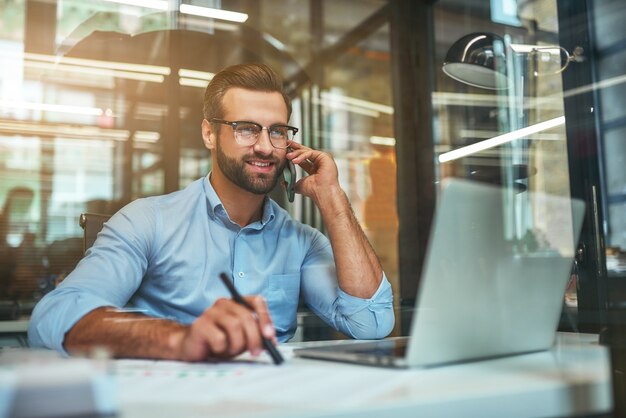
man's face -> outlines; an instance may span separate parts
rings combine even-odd
[[[270,158],[262,158],[263,163],[269,163],[271,170],[261,170],[248,167],[251,163],[250,160],[260,161],[261,156],[252,153],[239,157],[227,155],[220,144],[225,138],[220,138],[216,147],[215,155],[219,168],[226,178],[239,187],[251,193],[264,195],[270,192],[276,185],[286,162],[274,157]]]
[[[225,125],[220,125],[219,137],[215,145],[215,169],[219,170],[229,181],[242,189],[255,194],[267,194],[275,187],[285,165],[285,150],[274,148],[271,144],[266,130],[263,130],[255,145],[243,146],[237,143],[232,127]],[[278,123],[287,123],[287,108],[280,93],[259,92],[237,88],[231,88],[226,93],[223,100],[224,114],[223,119],[229,121],[252,121],[266,127]]]

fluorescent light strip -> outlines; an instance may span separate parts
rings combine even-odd
[[[326,92],[322,92],[321,95],[322,99],[327,101],[344,103],[358,107],[360,107],[382,113],[389,114],[393,114],[393,107],[376,103],[369,101],[354,98],[337,94]]]
[[[341,110],[345,110],[354,113],[372,117],[376,118],[380,116],[380,113],[376,111],[362,108],[363,107],[354,106],[341,102],[322,98],[321,100],[317,98],[313,98],[312,102],[315,104],[319,104],[328,107],[332,109]]]
[[[391,146],[391,147],[395,146],[396,142],[395,138],[389,137],[371,136],[369,140],[370,143],[377,145]]]
[[[43,62],[30,62],[25,62],[25,67],[42,69],[49,71],[62,71],[106,77],[111,77],[159,83],[163,83],[164,79],[165,79],[163,75],[142,73],[109,69],[60,64],[55,64]]]
[[[562,96],[540,97],[523,97],[510,95],[506,97],[502,96],[479,94],[451,93],[452,92],[434,92],[432,95],[432,102],[434,106],[480,106],[484,107],[501,106],[507,107],[510,100],[519,100],[524,103],[523,107],[526,109],[533,109],[538,108],[556,110],[562,110],[563,106]]]
[[[601,81],[577,88],[568,90],[563,93],[562,98],[567,98],[575,95],[585,93],[597,89],[601,89],[610,87],[626,82],[626,75],[619,75],[621,76],[614,77],[607,79]]]
[[[76,106],[40,103],[0,100],[0,108],[8,108],[32,110],[77,114],[95,116],[100,116],[105,112],[100,108],[81,106]]]
[[[216,19],[208,20],[204,17],[189,15],[181,15],[178,16],[178,23],[181,27],[185,26],[188,30],[205,31],[210,27],[213,30],[217,30],[229,32],[240,30],[240,26],[238,23],[215,20]]]
[[[52,55],[28,53],[24,53],[23,56],[26,60],[39,61],[54,63],[58,63],[89,67],[94,67],[98,69],[104,68],[108,69],[146,73],[166,75],[170,74],[171,70],[169,67],[148,65],[110,61],[96,60],[68,57],[59,57]]]
[[[51,74],[45,74],[45,82],[55,84],[91,89],[95,87],[99,89],[115,89],[115,79],[111,78],[95,77],[67,77],[67,73],[53,73]],[[31,72],[36,70],[25,69],[25,77],[31,79],[43,76],[43,74],[38,74],[32,75]]]
[[[467,162],[472,160],[476,161],[480,160],[485,161],[490,160],[492,156],[507,157],[512,156],[514,152],[518,156],[520,155],[525,156],[530,154],[530,151],[528,149],[522,150],[506,150],[490,149],[482,152],[478,155],[473,157],[468,157]],[[434,150],[435,154],[439,154],[447,152],[453,148],[449,145],[436,145]],[[496,164],[500,165],[500,161]]]
[[[460,93],[446,92],[432,92],[432,101],[434,106],[466,106],[471,105],[488,107],[507,104],[508,99],[500,96],[481,94]]]
[[[198,79],[209,81],[215,76],[215,74],[210,72],[199,71],[186,69],[180,69],[177,74],[181,77],[193,78]]]
[[[454,160],[468,156],[503,144],[518,139],[549,129],[565,124],[565,116],[561,116],[556,118],[533,125],[514,131],[501,135],[467,146],[439,155],[438,159],[440,163],[448,162]]]
[[[50,136],[50,135],[62,137],[84,139],[105,139],[123,141],[127,140],[130,133],[126,130],[106,129],[90,126],[63,125],[41,124],[34,124],[30,122],[0,122],[0,132],[6,132],[23,135]]]
[[[180,79],[179,77],[179,84],[182,86],[194,87],[199,88],[206,89],[207,86],[209,82],[208,80],[181,77]]]
[[[498,133],[488,130],[479,130],[461,129],[459,132],[459,136],[462,138],[480,138],[482,139],[491,138]],[[555,133],[538,133],[532,135],[532,140],[553,141],[562,140],[563,136]]]
[[[560,54],[562,50],[559,46],[551,45],[543,45],[521,44],[509,44],[512,50],[517,53],[529,53],[535,51],[547,52],[550,51]]]
[[[108,2],[127,5],[139,7],[155,9],[164,11],[168,10],[168,1],[164,0],[103,0]]]
[[[84,139],[100,139],[107,140],[126,141],[131,133],[127,130],[113,129],[105,129],[93,126],[62,125],[41,123],[35,124],[28,122],[0,122],[0,132],[8,132],[16,134],[29,135],[53,135],[61,137]],[[133,138],[136,142],[150,143],[156,143],[160,138],[160,133],[152,131],[135,131]]]
[[[186,14],[204,17],[217,19],[241,23],[245,22],[248,18],[248,15],[244,13],[235,12],[205,7],[191,5],[185,4],[181,4],[179,9],[181,13]]]
[[[263,39],[268,43],[275,47],[277,50],[282,51],[286,51],[287,49],[286,45],[276,38],[266,32],[265,31],[262,35]]]
[[[160,139],[160,135],[158,132],[148,131],[138,131],[134,133],[133,139],[138,142],[155,143]]]

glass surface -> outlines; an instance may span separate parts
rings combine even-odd
[[[436,83],[433,96],[434,130],[436,178],[438,182],[448,177],[460,177],[500,186],[502,190],[504,233],[517,251],[529,254],[545,251],[557,251],[563,255],[573,257],[575,245],[573,241],[571,211],[567,210],[552,211],[543,199],[530,197],[544,194],[570,197],[570,184],[564,103],[564,91],[560,74],[562,67],[559,48],[549,48],[559,40],[556,0],[519,3],[515,12],[515,24],[498,23],[501,19],[493,20],[489,1],[472,1],[464,7],[456,0],[442,0],[435,5],[435,27]],[[448,50],[458,39],[475,32],[496,33],[503,41],[495,42],[491,52],[505,77],[498,79],[499,84],[495,90],[476,87],[449,77],[440,69]]]
[[[178,12],[180,2],[170,1],[170,11],[101,0],[0,0],[0,205],[2,210],[0,262],[2,299],[19,299],[26,306],[68,274],[82,254],[78,215],[85,211],[110,214],[135,198],[175,191],[211,171],[211,157],[202,144],[200,132],[202,93],[213,74],[228,65],[248,61],[268,62],[283,74],[295,108],[290,124],[299,128],[296,140],[332,153],[338,164],[341,182],[398,295],[398,220],[396,204],[396,157],[390,50],[390,26],[385,17],[374,30],[363,30],[363,25],[390,3],[380,0],[314,1],[310,0],[206,1],[203,5],[246,13],[249,19],[243,24]],[[514,2],[501,0],[440,0],[434,4],[434,79],[432,100],[436,182],[454,175],[503,186],[509,236],[521,248],[535,248],[543,242],[535,232],[552,234],[570,221],[567,214],[552,212],[527,198],[530,191],[569,197],[571,177],[567,143],[577,139],[565,131],[577,121],[566,117],[565,101],[589,91],[598,99],[591,112],[595,120],[601,180],[597,193],[601,239],[606,246],[606,273],[619,281],[626,273],[626,210],[624,70],[626,63],[622,23],[626,7],[622,2],[606,0],[590,2],[588,13],[577,24],[594,35],[592,49],[580,51],[582,61],[594,58],[595,83],[568,91],[563,80],[581,64],[566,57],[577,53],[575,46],[560,46],[559,1]],[[501,90],[487,90],[466,85],[445,75],[441,68],[448,49],[461,37],[482,30],[502,36],[506,73]],[[289,205],[281,188],[271,194],[298,219],[324,230],[314,205],[298,197]],[[495,139],[503,143],[474,153],[466,147]],[[567,303],[577,305],[577,283],[572,281]],[[459,158],[451,152],[471,151]],[[515,140],[503,135],[519,133]],[[427,139],[397,138],[406,141]]]
[[[626,32],[621,23],[626,15],[626,3],[615,1],[573,2],[545,0],[531,2],[442,0],[435,4],[435,84],[433,98],[436,181],[449,177],[462,177],[501,186],[503,190],[503,205],[509,216],[505,220],[509,239],[531,247],[540,243],[542,234],[557,234],[571,224],[571,214],[552,211],[527,197],[532,192],[569,197],[574,189],[579,197],[585,200],[587,213],[578,260],[588,264],[593,258],[599,265],[584,272],[586,283],[581,287],[578,264],[574,267],[566,295],[566,304],[574,308],[578,307],[579,296],[586,300],[585,307],[594,311],[592,320],[597,326],[607,322],[602,312],[608,306],[624,305],[626,266],[626,173],[626,148],[624,140],[626,113],[624,104],[626,52]],[[505,55],[498,65],[505,68],[506,79],[500,81],[499,90],[481,89],[448,77],[441,68],[449,48],[464,36],[478,32],[496,33],[504,42],[493,50],[493,56]],[[570,253],[575,247],[570,238],[565,237]],[[564,22],[570,25],[564,29],[558,26]]]
[[[622,401],[624,384],[624,315],[626,300],[626,145],[624,140],[626,121],[626,31],[623,24],[626,14],[626,2],[613,0],[581,1],[554,0],[522,1],[494,0],[442,0],[435,3],[435,68],[436,80],[433,97],[436,178],[461,177],[499,185],[503,191],[503,207],[508,214],[504,221],[508,238],[524,251],[536,251],[548,236],[571,231],[571,214],[566,211],[554,211],[527,197],[532,192],[579,198],[585,201],[586,211],[581,239],[575,247],[571,235],[553,247],[571,253],[576,248],[576,259],[566,291],[561,329],[601,333],[601,341],[610,344],[612,349],[616,415],[623,415],[626,407]],[[502,37],[506,77],[499,90],[486,90],[470,86],[446,76],[440,67],[449,48],[460,38],[473,32],[492,32]],[[541,301],[542,295],[527,301],[530,310]]]
[[[592,4],[592,11],[595,17],[595,23],[593,27],[593,35],[597,42],[598,55],[597,68],[598,81],[594,88],[597,93],[601,107],[598,112],[599,136],[601,147],[601,169],[604,176],[604,180],[601,194],[604,211],[603,215],[604,221],[603,230],[606,241],[607,268],[609,276],[626,279],[626,168],[626,110],[626,77],[624,69],[626,65],[626,36],[623,26],[623,20],[626,16],[626,3],[602,1]]]
[[[81,256],[82,231],[77,223],[81,212],[111,214],[135,198],[177,191],[211,171],[211,155],[203,146],[201,132],[203,91],[213,75],[223,67],[240,62],[265,62],[275,67],[284,77],[295,107],[290,125],[300,128],[295,140],[333,153],[339,167],[340,179],[395,288],[397,284],[397,226],[388,24],[372,34],[346,39],[364,20],[387,4],[384,0],[312,1],[306,0],[167,2],[169,10],[129,5],[122,1],[86,0],[0,0],[0,201],[2,212],[0,251],[0,299],[20,302],[23,312],[71,271]],[[280,188],[270,194],[296,218],[324,230],[314,206],[297,196],[291,205]],[[181,12],[185,3],[247,13],[246,23],[214,19]],[[344,42],[331,59],[322,51]]]

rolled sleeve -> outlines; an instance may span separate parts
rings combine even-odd
[[[37,304],[33,312],[28,331],[28,338],[30,347],[43,347],[53,349],[67,355],[63,344],[65,335],[83,316],[97,308],[112,305],[111,302],[100,297],[73,289],[66,289],[59,287]]]
[[[365,299],[353,296],[345,292],[339,287],[332,249],[329,240],[317,231],[312,231],[312,244],[301,270],[302,274],[302,293],[304,300],[309,308],[329,325],[348,336],[358,339],[378,339],[386,337],[392,330],[395,324],[395,319],[393,307],[393,294],[391,286],[384,272],[378,288],[372,297]]]
[[[147,267],[146,255],[149,251],[150,233],[149,223],[154,221],[149,207],[143,202],[130,204],[111,218],[104,226],[93,247],[88,250],[85,256],[63,282],[54,290],[43,297],[36,305],[30,320],[28,332],[29,345],[33,347],[45,347],[67,354],[63,346],[65,335],[83,316],[97,308],[105,306],[116,307],[124,307],[140,284]]]
[[[393,298],[391,285],[384,274],[378,289],[372,297],[367,299],[360,298],[350,295],[339,288],[336,304],[335,326],[344,333],[354,338],[361,339],[378,339],[386,337],[394,327],[395,319],[393,308]]]

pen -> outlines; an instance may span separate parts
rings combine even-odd
[[[231,294],[233,300],[237,303],[245,307],[253,312],[254,317],[258,320],[258,318],[254,309],[239,293],[234,286],[225,273],[221,273],[220,277],[223,282]],[[274,345],[273,342],[261,335],[263,345],[266,350],[270,355],[276,365],[282,364],[284,360],[280,353]]]

